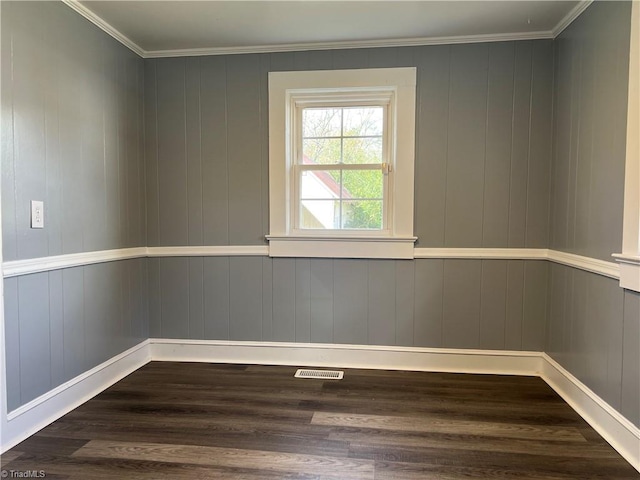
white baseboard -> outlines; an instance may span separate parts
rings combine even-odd
[[[107,388],[144,365],[151,360],[149,345],[149,340],[145,340],[137,345],[70,380],[13,411],[8,413],[6,427],[1,433],[1,444],[0,451],[5,452],[38,431],[95,396]]]
[[[540,352],[534,352],[424,348],[416,347],[378,346],[339,344],[287,343],[281,342],[256,342],[193,340],[151,339],[151,352],[153,360],[199,362],[286,365],[306,367],[359,368],[398,370],[521,375],[538,375],[541,368]]]
[[[302,367],[355,368],[535,376],[539,376],[547,383],[636,469],[640,472],[640,430],[575,377],[545,353],[512,351],[451,349],[363,345],[225,341],[203,340],[149,339],[9,413],[7,427],[1,434],[2,453],[75,408],[150,361],[162,361],[286,365]]]
[[[622,456],[640,473],[640,429],[633,424],[547,354],[542,352],[541,357],[543,361],[541,378],[546,382],[586,421]]]

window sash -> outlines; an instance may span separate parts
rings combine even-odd
[[[389,115],[389,109],[392,99],[390,92],[385,92],[379,96],[371,96],[371,92],[367,92],[366,98],[351,94],[343,98],[335,98],[334,93],[313,95],[297,98],[293,103],[292,113],[293,117],[291,125],[293,130],[292,135],[293,144],[291,149],[294,154],[291,165],[292,195],[290,204],[292,224],[292,233],[299,235],[329,235],[355,233],[367,235],[390,235],[391,194],[390,189],[392,182],[391,176],[393,169],[390,162],[391,136],[393,129],[392,120]],[[382,201],[382,228],[362,229],[344,228],[322,229],[302,228],[302,174],[307,171],[370,171],[381,170],[383,174],[382,198],[349,198],[348,201],[367,200]],[[345,135],[343,130],[339,136],[315,137],[303,137],[303,112],[305,108],[353,108],[357,107],[381,107],[383,111],[383,130],[381,135],[371,135],[351,136]],[[322,164],[303,164],[303,140],[308,140],[313,138],[342,140],[357,138],[381,138],[382,144],[382,154],[381,163],[357,164],[342,163]],[[342,213],[342,191],[339,196],[333,200],[340,202],[340,209]],[[339,224],[343,225],[341,216]]]

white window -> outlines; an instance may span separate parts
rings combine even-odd
[[[358,98],[349,94],[347,101],[335,96],[315,95],[294,98],[294,126],[292,170],[294,199],[291,203],[293,224],[293,231],[298,234],[313,232],[320,234],[333,230],[350,230],[354,233],[383,232],[387,230],[388,220],[387,208],[389,204],[388,179],[391,174],[388,151],[390,141],[388,123],[388,108],[391,92],[383,92],[379,98]]]
[[[633,1],[632,8],[629,70],[626,154],[623,237],[622,253],[613,255],[620,264],[620,285],[624,288],[640,292],[640,145],[638,137],[638,132],[640,128],[640,94],[639,90],[640,80],[640,5]]]
[[[274,72],[269,74],[270,233],[268,237],[271,256],[378,258],[413,258],[413,181],[415,130],[415,68],[378,69],[300,72]]]

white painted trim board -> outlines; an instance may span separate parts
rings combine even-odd
[[[540,376],[557,393],[623,457],[640,473],[640,429],[633,424],[594,392],[546,353],[541,353],[542,371]]]
[[[188,256],[192,257],[203,256],[267,256],[269,253],[269,247],[266,245],[233,245],[229,246],[180,246],[158,247],[147,247],[145,256],[150,257],[169,257]]]
[[[624,197],[622,254],[613,255],[620,264],[620,287],[640,292],[640,141],[637,134],[640,129],[640,1],[632,2],[629,66],[627,125]]]
[[[520,248],[422,248],[418,247],[414,249],[414,259],[425,259],[429,258],[436,259],[494,259],[517,260],[549,260],[549,249]]]
[[[0,452],[4,452],[2,437],[8,428],[7,421],[7,383],[5,329],[4,300],[4,280],[0,284]],[[2,209],[0,204],[0,276],[4,279],[3,264],[2,229]],[[1,85],[2,81],[2,75],[0,75],[0,91],[2,91]],[[2,188],[0,183],[0,200],[2,197]],[[1,15],[2,8],[0,8],[0,26],[2,23]],[[0,44],[2,37],[0,34]],[[0,148],[4,148],[2,145]]]
[[[151,356],[153,360],[170,361],[286,365],[293,366],[424,371],[459,373],[471,373],[521,375],[537,375],[541,368],[539,352],[473,350],[339,344],[324,344],[273,342],[251,342],[235,341],[151,339]]]
[[[268,256],[268,246],[180,246],[158,247],[139,247],[68,254],[4,262],[3,269],[4,279],[17,276],[92,264],[138,258],[153,257],[172,257],[241,256]]]
[[[620,275],[620,270],[617,263],[579,255],[570,253],[553,250],[548,250],[548,254],[547,259],[552,262],[568,266],[604,276],[615,279],[619,279]]]
[[[269,256],[269,247],[265,245],[250,245],[248,246],[181,246],[159,247],[141,247],[80,253],[5,262],[2,266],[4,279],[17,276],[97,263],[137,258],[152,257],[247,256]],[[471,259],[488,260],[493,259],[516,260],[547,260],[616,279],[620,279],[620,266],[615,262],[610,262],[559,251],[543,249],[495,248],[413,248],[413,259]]]
[[[307,51],[348,49],[403,47],[481,43],[489,43],[507,41],[553,39],[553,31],[537,31],[533,32],[486,34],[452,36],[405,38],[374,40],[346,41],[307,43],[299,43],[268,45],[256,45],[237,47],[222,47],[160,50],[145,51],[144,58],[185,57],[198,56],[214,56],[225,55]]]
[[[551,30],[552,38],[556,39],[555,38],[559,35],[575,20],[592,4],[594,0],[582,0]]]
[[[638,292],[640,292],[640,255],[634,255],[614,254],[613,256],[619,265],[620,273],[620,287]]]
[[[23,275],[74,267],[114,261],[145,257],[147,254],[147,248],[143,247],[118,249],[59,255],[4,262],[3,267],[4,278],[8,278]]]
[[[146,340],[55,388],[7,414],[6,425],[0,433],[0,452],[4,452],[64,415],[92,398],[126,376],[140,368],[151,360],[150,351],[150,340]]]

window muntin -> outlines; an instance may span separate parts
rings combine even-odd
[[[388,234],[390,218],[392,157],[390,153],[393,124],[389,117],[389,110],[394,96],[392,91],[377,92],[352,90],[341,92],[335,99],[336,92],[311,94],[307,93],[292,99],[293,108],[291,125],[293,136],[292,157],[293,201],[291,207],[292,231],[298,234],[325,234],[332,232],[367,234]]]

